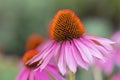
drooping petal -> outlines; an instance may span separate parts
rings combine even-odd
[[[95,41],[99,43],[108,50],[113,50],[113,47],[110,45],[116,43],[108,39],[96,37],[94,36],[84,36],[87,38]]]
[[[107,51],[104,47],[96,45],[94,46],[107,58],[112,56],[110,55],[112,55],[110,51]]]
[[[72,44],[71,46],[69,41],[66,41],[65,50],[65,54],[64,52],[66,60],[67,64],[67,65],[71,71],[75,73],[76,71],[76,66],[77,68],[76,62],[74,58],[73,54],[75,54],[72,50]]]
[[[104,61],[105,61],[103,55],[101,53],[95,46],[91,41],[85,38],[81,38],[82,44],[83,42],[86,46],[87,47],[88,47],[90,51],[93,56]]]
[[[107,46],[103,45],[104,44],[102,43],[102,45],[104,46],[98,45],[93,41],[90,40],[89,37],[87,39],[93,44],[95,48],[99,50],[104,56],[104,57],[109,58],[107,57],[111,57],[112,53],[111,55],[111,51],[114,49],[109,50],[106,48]],[[104,42],[105,44],[105,42],[101,40],[101,41],[100,43],[99,41],[100,45],[102,41],[103,43]],[[110,43],[107,44],[112,47]],[[85,38],[87,37],[85,36],[84,36]],[[90,36],[90,38],[91,38],[91,37]],[[112,42],[111,41],[111,43],[112,43]]]
[[[73,53],[74,51],[73,55],[78,65],[87,70],[88,70],[88,63],[86,63],[83,59],[81,55],[77,49],[77,48],[74,43],[75,42],[71,42],[71,45],[73,46],[72,49]]]
[[[46,69],[55,79],[56,80],[65,80],[58,72],[58,68],[56,66],[48,64],[50,65],[46,67]]]
[[[53,49],[52,47],[51,53],[50,51],[48,55],[45,56],[47,57],[43,57],[44,60],[40,67],[41,70],[45,68],[48,63],[49,61],[50,63],[50,61],[55,54],[59,52],[58,51],[60,47],[58,44],[54,44]]]
[[[89,50],[80,40],[74,39],[74,42],[80,52],[83,59],[84,60],[88,63],[93,63],[93,58]]]
[[[65,42],[64,42],[61,47],[60,58],[59,56],[58,65],[59,69],[63,76],[66,72],[66,68],[65,55]]]
[[[18,76],[16,80],[27,80],[28,79],[29,71],[29,70],[25,68],[25,70],[24,68],[22,72],[21,70],[21,72]]]
[[[90,36],[86,35],[85,37],[88,37],[86,38],[92,39],[98,41],[102,43],[106,43],[112,44],[116,43],[108,39],[95,36]]]
[[[44,57],[48,55],[50,51],[51,51],[54,44],[54,43],[51,39],[51,43],[50,41],[47,42],[45,46],[43,46],[43,50],[42,48],[39,54],[35,56],[26,63],[27,64],[31,64],[40,60]]]

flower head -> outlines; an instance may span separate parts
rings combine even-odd
[[[43,39],[40,35],[36,34],[32,34],[34,35],[31,35],[28,39],[26,43],[26,50],[31,50],[36,48],[41,44],[43,43]]]
[[[28,50],[24,55],[22,59],[22,63],[24,64],[23,69],[20,73],[17,78],[17,80],[44,80],[42,79],[47,80],[52,80],[52,78],[56,80],[64,80],[64,78],[59,74],[58,69],[55,65],[51,64],[48,64],[43,70],[37,69],[39,70],[34,70],[38,67],[38,63],[42,60],[40,60],[32,64],[27,64],[27,60],[28,61],[38,54],[40,54],[40,51],[37,50],[37,47],[43,43],[43,40],[41,36],[37,35],[32,35],[32,37],[31,35],[29,39],[28,37],[27,46],[26,44],[26,49]]]
[[[73,11],[69,10],[60,10],[62,11],[58,11],[57,15],[55,16],[50,27],[51,27],[50,32],[50,38],[55,40],[56,41],[64,41],[71,40],[75,38],[79,38],[81,36],[85,33],[85,30],[83,25],[79,19]]]
[[[26,64],[27,60],[28,61],[33,57],[39,53],[38,50],[29,50],[31,51],[27,51],[23,57],[23,60],[22,58],[23,63],[26,67],[33,68],[37,67],[38,62],[34,63],[29,65],[30,64]]]
[[[58,72],[58,71],[57,67],[51,64],[49,64],[45,67],[46,68],[42,70],[42,71],[38,69],[39,70],[33,70],[37,67],[37,63],[39,62],[34,63],[30,65],[26,64],[26,62],[36,55],[37,53],[38,55],[38,51],[36,50],[31,50],[27,52],[26,52],[23,58],[23,62],[25,66],[24,67],[20,74],[18,75],[17,80],[44,80],[42,79],[47,80],[52,80],[52,78],[56,80],[63,80],[65,79],[61,76],[60,75]]]
[[[100,38],[98,37],[85,35],[85,29],[82,23],[75,13],[73,11],[69,10],[60,10],[55,16],[50,26],[50,40],[43,46],[41,50],[41,54],[39,54],[29,61],[27,62],[31,64],[36,62],[37,61],[42,59],[43,63],[39,62],[40,65],[39,66],[40,69],[44,69],[45,67],[48,63],[52,57],[55,57],[60,71],[63,75],[66,73],[66,68],[68,67],[71,71],[75,73],[77,68],[77,66],[79,66],[85,69],[88,69],[88,65],[93,63],[95,59],[103,61],[105,61],[105,58],[109,56],[111,54],[109,54],[112,49],[111,43],[112,44],[114,43],[110,40],[104,38]]]

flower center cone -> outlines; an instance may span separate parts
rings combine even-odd
[[[74,38],[78,38],[82,36],[85,32],[85,30],[83,25],[80,20],[74,12],[70,10],[61,10],[59,11],[58,11],[53,20],[50,26],[50,37],[56,41],[61,41],[72,40]]]
[[[32,64],[26,64],[27,62],[28,61],[39,53],[37,50],[29,50],[31,51],[27,51],[23,57],[22,62],[23,60],[24,65],[30,68],[35,68],[37,65],[39,61],[36,62]]]

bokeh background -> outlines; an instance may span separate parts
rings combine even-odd
[[[76,13],[84,24],[87,32],[87,34],[96,35],[98,36],[110,38],[115,31],[120,30],[120,0],[47,0],[49,1],[43,0],[0,0],[0,80],[14,80],[19,71],[19,68],[20,60],[23,55],[25,51],[25,46],[27,38],[31,35],[35,33],[36,33],[40,34],[46,38],[48,38],[48,26],[51,20],[54,16],[58,10],[63,9],[70,9],[76,12]],[[89,71],[81,70],[81,69],[77,72],[76,77],[76,79],[79,80],[94,80],[93,77],[91,68]]]

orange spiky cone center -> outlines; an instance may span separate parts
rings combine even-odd
[[[60,41],[71,40],[74,38],[78,38],[82,36],[85,32],[85,31],[84,27],[80,20],[74,12],[70,10],[62,10],[58,11],[58,12],[54,18],[51,24],[50,29],[50,37],[56,41]]]
[[[28,38],[26,45],[26,50],[30,50],[34,49],[39,46],[39,45],[43,43],[43,41],[42,37],[36,34],[37,35],[33,35]]]
[[[22,60],[25,66],[32,68],[36,67],[38,63],[39,62],[36,62],[32,64],[26,64],[26,62],[33,58],[33,57],[39,53],[37,50],[29,50],[31,51],[27,51],[24,55]]]

